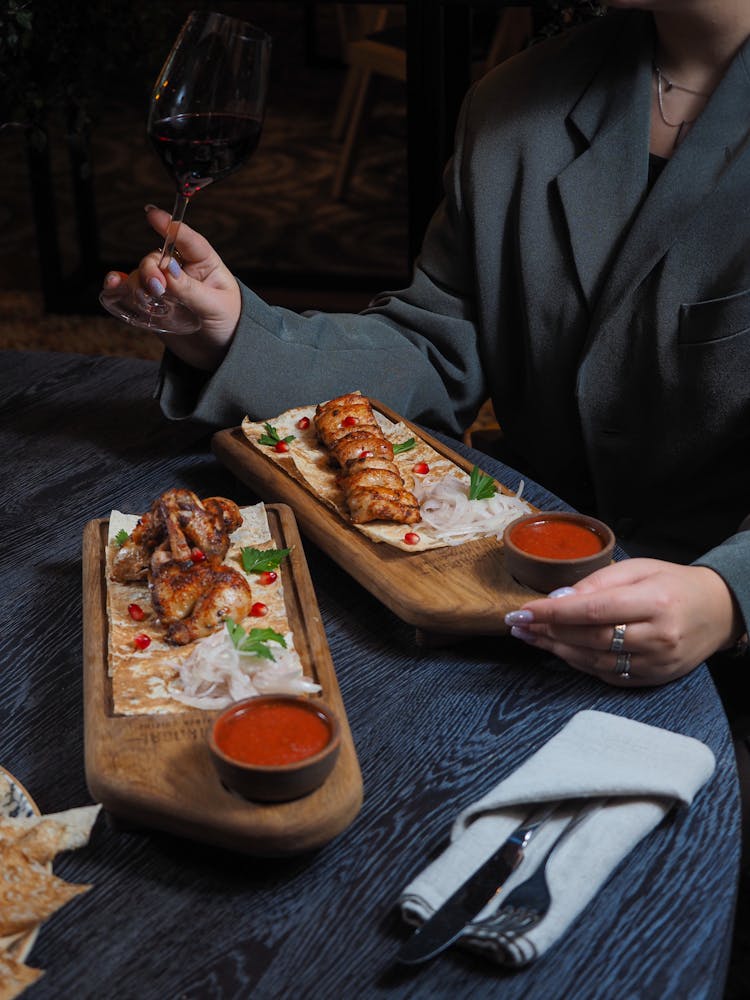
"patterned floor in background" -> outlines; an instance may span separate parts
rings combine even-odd
[[[199,193],[189,207],[186,221],[205,234],[235,272],[274,271],[283,286],[286,275],[304,272],[329,286],[342,276],[344,286],[356,287],[376,275],[408,275],[405,95],[404,85],[383,79],[372,90],[372,109],[358,147],[359,152],[346,201],[333,202],[330,191],[340,146],[330,133],[346,70],[332,56],[337,55],[332,25],[322,21],[313,52],[304,34],[300,4],[255,3],[253,17],[275,37],[269,104],[259,150],[236,174]],[[101,259],[129,269],[157,242],[144,222],[142,207],[149,201],[171,209],[174,188],[144,136],[146,109],[128,95],[111,94],[108,107],[95,113],[92,132],[93,173]],[[36,245],[23,134],[7,128],[0,135],[0,168],[4,177],[0,201],[0,291],[34,291],[39,289]],[[78,264],[76,226],[65,138],[61,128],[53,124],[51,135],[54,185],[64,272],[71,273]]]

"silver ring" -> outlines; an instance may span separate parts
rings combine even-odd
[[[615,674],[624,679],[629,679],[630,675],[631,657],[631,653],[621,653],[617,655],[615,665]]]
[[[622,651],[624,644],[627,625],[625,624],[614,625],[613,632],[613,637],[610,646],[610,651],[618,654]]]

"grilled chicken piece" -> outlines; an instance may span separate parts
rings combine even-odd
[[[169,540],[174,559],[189,559],[191,548],[198,547],[207,557],[216,556],[222,560],[229,547],[229,534],[225,522],[225,517],[231,522],[241,523],[241,516],[237,507],[227,500],[223,500],[223,504],[218,503],[218,498],[211,498],[208,508],[192,491],[177,489],[162,494],[152,507],[157,523],[162,524]]]
[[[338,441],[354,430],[366,430],[372,433],[382,433],[376,420],[369,402],[361,403],[361,396],[359,405],[352,405],[345,407],[336,407],[315,416],[315,425],[318,436],[326,448],[333,449]]]
[[[395,462],[380,458],[370,457],[363,457],[349,462],[343,475],[341,481],[342,488],[350,488],[363,485],[386,485],[375,480],[373,473],[382,472],[395,474],[399,479],[398,487],[412,490],[414,481],[412,476],[401,471]],[[362,473],[368,473],[367,477],[359,478]]]
[[[366,487],[382,487],[397,490],[404,489],[404,483],[398,471],[383,469],[369,468],[365,467],[349,473],[339,481],[346,495],[355,488]]]
[[[384,520],[401,523],[412,524],[421,521],[419,505],[414,495],[404,489],[392,489],[381,487],[358,487],[347,493],[346,498],[352,522],[356,524],[360,524],[376,520]]]
[[[158,543],[158,532],[155,528],[151,515],[147,512],[138,522],[128,538],[118,550],[114,558],[112,566],[112,576],[115,581],[122,582],[145,580],[148,575],[151,556],[154,548]]]
[[[318,436],[343,471],[339,480],[352,522],[358,524],[379,520],[410,524],[421,521],[418,501],[406,487],[400,471],[394,460],[393,446],[385,436],[376,419],[369,400],[359,394],[348,394],[318,405],[314,420]]]
[[[202,501],[190,490],[174,489],[165,492],[154,501],[149,512],[142,517],[126,542],[120,547],[113,561],[112,575],[119,583],[147,579],[153,554],[162,549],[161,562],[167,559],[188,560],[193,548],[199,548],[207,558],[216,557],[223,560],[229,547],[231,532],[241,525],[242,519],[238,506],[226,498],[212,497]]]
[[[362,430],[353,431],[338,441],[333,450],[333,455],[340,466],[345,469],[349,463],[364,456],[381,458],[393,462],[393,447],[378,428],[377,434]]]
[[[227,498],[219,497],[210,497],[203,500],[203,505],[208,512],[221,518],[224,525],[225,530],[230,534],[239,528],[242,524],[242,515],[237,504]]]
[[[152,573],[152,598],[155,610],[162,624],[167,626],[165,640],[172,645],[183,645],[213,632],[230,616],[238,621],[249,615],[252,604],[251,589],[245,578],[237,571],[215,560],[195,564],[191,561],[170,560],[165,562],[157,562]]]

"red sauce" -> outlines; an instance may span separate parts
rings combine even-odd
[[[574,559],[592,555],[602,550],[603,542],[597,533],[588,527],[571,521],[550,519],[539,519],[521,524],[512,530],[510,537],[513,543],[519,548],[530,554],[552,559]]]
[[[215,743],[226,756],[244,763],[267,766],[290,764],[315,755],[327,745],[331,737],[331,731],[327,723],[312,706],[308,708],[304,705],[279,701],[251,704],[236,712],[230,714],[218,724],[214,732]]]

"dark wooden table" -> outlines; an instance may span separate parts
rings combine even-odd
[[[620,996],[654,1000],[721,997],[738,875],[739,807],[733,754],[725,717],[706,668],[660,690],[615,690],[511,639],[478,639],[444,649],[419,648],[413,633],[315,547],[304,543],[364,777],[365,806],[351,827],[312,856],[260,861],[148,831],[124,830],[103,816],[87,848],[58,858],[55,871],[69,880],[91,882],[94,889],[53,916],[43,927],[29,960],[46,974],[27,996],[31,998],[313,998],[491,998],[534,1000]],[[177,485],[250,503],[256,499],[211,456],[209,430],[164,421],[152,396],[157,366],[149,362],[107,357],[5,352],[1,354],[0,435],[3,456],[0,759],[48,812],[89,803],[83,760],[81,629],[81,535],[86,522],[117,507],[141,511],[160,490]],[[455,949],[423,968],[395,967],[393,953],[409,933],[395,905],[399,892],[444,843],[455,814],[498,782],[583,707],[617,713],[703,739],[717,755],[717,771],[689,810],[673,816],[628,857],[562,943],[535,965],[514,974]],[[514,486],[516,474],[483,456],[483,468]],[[541,506],[560,504],[532,484],[526,495]]]

